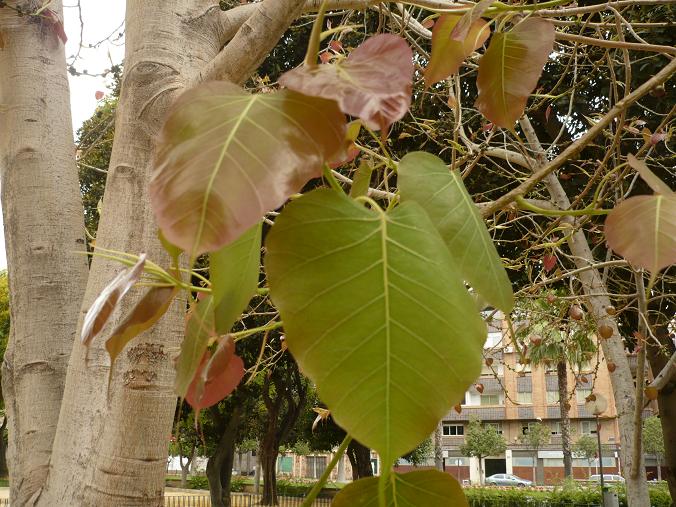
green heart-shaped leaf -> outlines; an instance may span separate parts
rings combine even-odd
[[[459,399],[479,373],[486,328],[451,261],[448,251],[437,231],[421,207],[414,202],[404,203],[388,212],[369,209],[346,196],[330,190],[317,190],[309,193],[288,205],[278,217],[267,239],[266,269],[272,299],[282,315],[288,346],[302,370],[317,386],[321,399],[326,403],[337,423],[356,439],[377,451],[384,463],[390,463],[413,448],[433,431],[438,422]]]
[[[444,162],[436,156],[423,152],[413,152],[406,155],[400,162],[398,168],[398,186],[403,202],[414,201],[423,207],[439,231],[449,250],[456,266],[464,277],[484,299],[507,314],[512,310],[514,299],[510,281],[503,267],[499,256],[479,212],[458,173],[450,170]]]
[[[459,507],[468,506],[468,502],[458,482],[448,474],[435,470],[423,470],[400,474],[391,474],[386,490],[387,506],[406,507]],[[356,481],[348,485],[337,495],[332,503],[332,507],[378,507],[378,477],[372,477]]]

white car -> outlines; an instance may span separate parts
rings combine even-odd
[[[625,483],[625,480],[622,476],[614,474],[603,474],[603,479],[604,483]],[[595,474],[590,476],[589,481],[592,482],[600,482],[600,474]]]

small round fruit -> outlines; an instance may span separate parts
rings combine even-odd
[[[616,368],[616,366],[614,362],[610,362],[610,360],[607,364],[607,368],[610,373],[614,372]]]
[[[582,320],[583,316],[583,312],[581,308],[577,305],[572,305],[569,309],[569,310],[568,314],[571,319],[578,321]]]
[[[598,331],[599,334],[602,339],[608,339],[613,336],[613,331],[612,327],[606,324],[602,324],[604,325],[599,326]]]

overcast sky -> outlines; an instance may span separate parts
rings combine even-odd
[[[123,38],[118,38],[118,34],[124,30],[125,0],[81,0],[81,15],[83,23],[80,22],[80,16],[74,0],[64,0],[64,24],[68,40],[66,44],[66,57],[69,62],[73,61],[72,57],[77,54],[81,39],[80,34],[82,29],[82,46],[78,57],[72,65],[79,71],[85,70],[90,74],[99,74],[110,68],[112,64],[118,64],[122,62],[124,54]],[[110,77],[88,76],[69,76],[72,116],[74,133],[86,119],[90,117],[97,105],[96,91],[108,92],[106,85],[110,83]],[[4,232],[0,215],[0,269],[6,269]],[[87,47],[96,44],[95,48]]]

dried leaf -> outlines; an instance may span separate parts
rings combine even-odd
[[[552,22],[541,18],[529,18],[516,25],[511,31],[494,34],[487,50],[479,62],[477,85],[479,94],[475,105],[486,118],[500,127],[511,128],[524,111],[529,96],[534,89],[550,54],[552,52],[555,32]]]
[[[88,346],[91,342],[101,331],[121,299],[138,280],[143,272],[146,258],[146,254],[141,254],[136,264],[122,271],[104,288],[88,310],[84,318],[81,334],[81,341],[83,345]]]
[[[158,224],[169,241],[194,256],[207,251],[214,251],[233,241],[261,220],[266,213],[281,206],[291,194],[298,192],[308,180],[321,175],[322,164],[338,152],[345,137],[345,119],[333,101],[305,96],[288,90],[256,95],[248,94],[232,83],[210,82],[185,92],[173,107],[163,128],[154,172],[150,184],[150,197]]]
[[[451,38],[451,33],[463,16],[454,14],[441,15],[434,27],[432,37],[432,51],[429,62],[424,74],[426,88],[457,73],[463,61],[486,42],[490,34],[490,27],[483,19],[477,19],[472,23],[465,37],[461,40],[455,40]]]
[[[237,386],[243,377],[245,372],[242,359],[234,354],[235,346],[231,336],[218,338],[216,349],[212,354],[208,349],[205,353],[185,396],[186,401],[196,410],[206,408],[219,402],[232,392]]]
[[[314,432],[319,422],[327,420],[330,415],[330,410],[324,408],[318,407],[311,409],[318,414],[313,422],[312,427],[312,432]]]
[[[673,191],[659,178],[650,170],[644,160],[639,160],[632,154],[628,154],[627,159],[627,163],[640,174],[641,178],[651,187],[653,191],[659,194],[666,195],[673,194]]]
[[[622,202],[611,211],[605,222],[605,229],[606,239],[611,249],[635,266],[643,268],[655,273],[676,262],[676,194],[672,193],[666,195],[644,195],[632,197]]]
[[[111,369],[117,357],[129,341],[142,332],[148,329],[164,315],[178,290],[173,287],[154,287],[149,290],[137,304],[128,316],[118,326],[107,340],[105,345],[111,360]]]
[[[645,395],[647,399],[652,400],[656,400],[658,397],[658,389],[652,386],[649,386],[645,388]]]
[[[345,113],[362,119],[368,128],[386,130],[389,125],[403,117],[407,112],[410,106],[414,68],[411,49],[402,37],[391,34],[381,34],[369,38],[351,53],[346,59],[331,65],[320,65],[313,68],[302,66],[283,74],[279,80],[280,85],[307,95],[336,100],[341,110]]]

